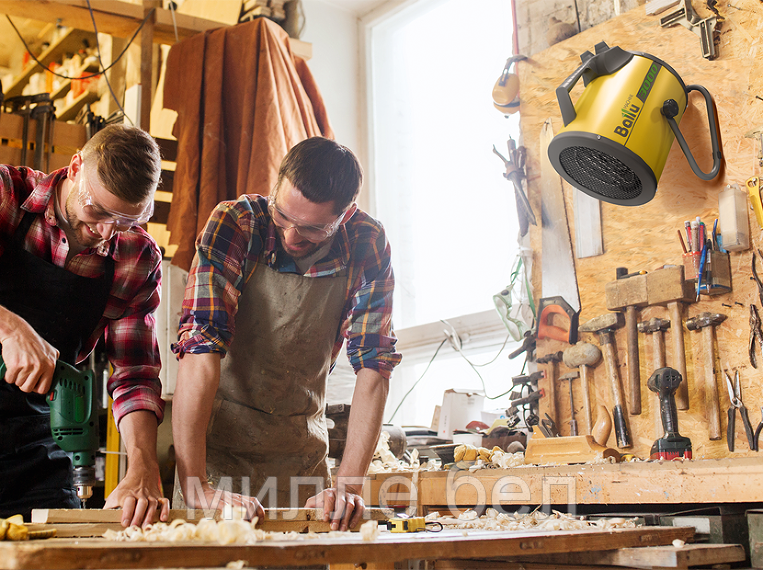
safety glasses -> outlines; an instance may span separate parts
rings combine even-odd
[[[110,224],[114,224],[116,230],[122,232],[146,223],[152,217],[154,210],[154,201],[150,200],[141,214],[135,215],[127,214],[109,209],[97,203],[93,196],[92,188],[86,176],[84,168],[80,168],[79,174],[81,178],[78,190],[78,201],[80,206],[88,217],[93,221],[97,223]]]
[[[321,226],[311,225],[300,225],[295,223],[293,219],[276,205],[274,195],[268,196],[268,211],[275,225],[284,230],[293,229],[301,236],[310,241],[322,241],[334,235],[339,227],[344,216],[344,212],[333,222],[329,224]]]

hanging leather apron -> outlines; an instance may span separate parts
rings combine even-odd
[[[61,360],[73,365],[83,344],[91,336],[104,312],[114,276],[114,262],[111,256],[105,257],[105,274],[98,278],[88,278],[77,275],[42,259],[22,248],[24,238],[36,216],[26,211],[11,241],[0,259],[0,304],[28,322],[40,336],[59,350]],[[32,508],[80,508],[80,502],[73,487],[71,461],[68,455],[55,444],[50,432],[50,411],[43,395],[22,393],[17,386],[1,381],[0,386],[0,518],[19,513],[28,521]]]
[[[239,300],[236,322],[236,332],[228,354],[221,361],[221,378],[207,432],[207,473],[211,486],[253,496],[260,494],[264,507],[303,507],[306,499],[331,485],[327,462],[328,434],[325,417],[325,394],[333,347],[339,330],[347,285],[347,271],[342,271],[332,277],[313,278],[291,273],[281,273],[260,262]],[[298,487],[293,496],[290,487],[294,477],[314,478]],[[176,491],[172,507],[184,508],[181,494]],[[275,485],[277,492],[262,496],[261,492]],[[276,504],[272,503],[272,496],[277,496]]]

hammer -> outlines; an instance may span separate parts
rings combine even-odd
[[[570,416],[569,426],[570,424],[570,436],[577,436],[578,432],[577,421],[575,420],[573,392],[573,388],[572,385],[574,380],[578,378],[580,374],[577,370],[560,376],[559,381],[569,381]]]
[[[562,359],[563,351],[559,351],[537,358],[536,362],[542,364],[550,364],[546,374],[548,381],[546,385],[546,392],[548,397],[549,415],[554,423],[558,425],[558,419],[556,415],[556,407],[555,386],[558,364]]]
[[[569,368],[580,368],[581,387],[583,400],[587,434],[593,434],[593,425],[591,405],[589,393],[589,385],[588,368],[593,367],[598,363],[601,358],[601,351],[597,346],[589,343],[579,343],[563,351],[563,358],[565,366]]]
[[[670,321],[658,318],[652,318],[651,320],[638,323],[638,331],[652,336],[653,362],[653,369],[658,370],[665,367],[665,353],[663,332],[670,327]],[[661,437],[664,433],[660,410],[660,400],[658,392],[654,392],[652,400],[652,408],[655,424],[655,432],[657,438]]]
[[[675,396],[677,408],[681,410],[689,409],[688,383],[687,378],[682,315],[683,304],[695,302],[695,291],[692,283],[684,279],[684,266],[668,266],[646,274],[648,305],[666,305],[670,312],[671,327],[673,342],[673,366],[680,374],[684,381],[680,383]]]
[[[627,346],[629,393],[629,411],[631,415],[639,415],[641,411],[641,393],[640,370],[637,324],[637,309],[647,306],[648,302],[646,276],[645,272],[627,275],[627,268],[617,268],[617,280],[605,284],[605,294],[607,309],[611,311],[625,311],[625,319]]]
[[[591,319],[579,327],[579,332],[589,332],[598,334],[604,357],[605,365],[612,389],[614,406],[613,413],[617,443],[619,448],[630,448],[632,445],[624,412],[625,404],[619,377],[613,330],[623,325],[622,316],[618,313],[609,313]]]
[[[714,348],[714,328],[726,319],[726,315],[715,313],[704,312],[687,320],[686,325],[689,330],[702,330],[704,345],[705,393],[705,402],[708,414],[709,430],[709,437],[712,441],[721,439],[721,432],[719,398],[717,390],[717,383],[714,370],[715,361]]]

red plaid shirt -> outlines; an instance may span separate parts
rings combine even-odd
[[[96,329],[84,345],[76,360],[80,362],[88,356],[104,332],[108,358],[115,370],[108,382],[108,391],[114,400],[113,412],[117,426],[126,413],[147,409],[155,414],[160,423],[163,418],[164,403],[161,397],[161,386],[158,376],[161,366],[155,330],[154,313],[160,301],[161,267],[161,254],[154,240],[139,226],[115,235],[104,247],[86,249],[66,263],[69,245],[63,230],[57,226],[54,208],[55,187],[67,174],[67,168],[58,170],[49,175],[24,167],[0,166],[0,257],[5,252],[26,210],[37,215],[25,237],[24,249],[47,261],[83,277],[96,278],[104,274],[104,259],[113,245],[114,277],[106,309]]]

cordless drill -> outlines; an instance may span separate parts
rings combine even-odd
[[[51,391],[45,396],[51,412],[50,419],[52,436],[57,445],[64,451],[71,453],[74,467],[73,478],[78,497],[83,501],[83,507],[86,500],[92,496],[95,483],[95,456],[99,442],[94,384],[94,373],[90,371],[80,371],[65,362],[57,361]],[[4,381],[6,366],[0,355],[0,381]]]
[[[692,459],[692,445],[689,438],[681,436],[678,432],[677,408],[675,401],[675,393],[682,380],[681,374],[673,368],[666,367],[656,370],[648,380],[647,385],[650,390],[658,394],[662,423],[665,433],[663,437],[656,440],[651,448],[650,459],[675,459],[679,458]]]

